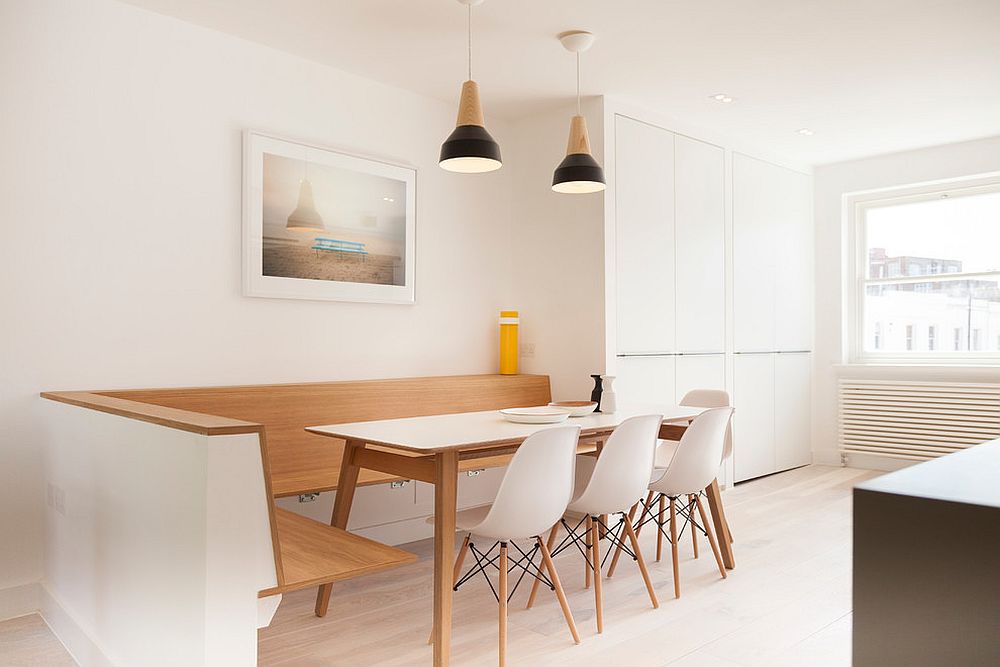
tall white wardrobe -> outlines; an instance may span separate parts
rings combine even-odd
[[[721,388],[730,391],[736,407],[733,466],[724,477],[737,482],[810,462],[810,404],[812,325],[812,177],[623,115],[614,114],[611,142],[614,151],[613,186],[607,205],[612,206],[613,266],[608,275],[615,285],[608,320],[614,323],[613,366],[620,401],[676,403],[693,388]]]

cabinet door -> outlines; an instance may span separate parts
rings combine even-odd
[[[676,399],[679,403],[687,392],[696,389],[726,389],[725,366],[725,358],[723,354],[717,355],[683,355],[676,357],[675,368],[675,395]]]
[[[775,264],[777,227],[775,223],[777,205],[776,200],[780,199],[780,167],[737,153],[733,154],[733,252],[734,346],[736,351],[775,351],[775,293],[776,283]]]
[[[679,352],[722,352],[725,344],[725,252],[724,153],[723,148],[678,135],[675,139],[675,217],[676,345]]]
[[[777,229],[776,296],[775,322],[776,350],[787,351],[812,350],[814,288],[813,271],[814,261],[812,184],[809,176],[786,169],[781,174],[780,214],[776,218]]]
[[[734,473],[736,482],[775,472],[774,403],[774,354],[740,354],[734,357]]]
[[[656,403],[675,404],[674,386],[675,358],[671,356],[651,357],[622,357],[617,360],[617,378],[613,384],[619,404],[632,403]]]
[[[795,354],[777,354],[774,358],[774,405],[776,465],[776,470],[783,470],[811,463],[811,392],[812,358],[807,352]]]
[[[674,258],[673,135],[665,130],[616,115],[615,207],[617,349],[619,353],[673,352],[674,348]]]

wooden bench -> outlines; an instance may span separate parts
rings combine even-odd
[[[260,591],[260,597],[331,583],[415,562],[415,555],[276,507],[273,498],[334,490],[337,486],[344,443],[305,432],[305,426],[542,405],[551,400],[548,376],[467,375],[418,378],[295,384],[81,392],[44,392],[45,398],[205,435],[258,434],[267,493],[278,586]],[[381,484],[398,478],[384,473],[364,471],[358,484]],[[487,461],[469,461],[467,468],[504,465],[510,456],[499,456]]]

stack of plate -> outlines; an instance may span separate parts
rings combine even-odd
[[[570,415],[570,410],[557,407],[542,406],[542,407],[511,408],[499,410],[500,414],[508,421],[516,423],[536,424],[557,423],[565,421]]]

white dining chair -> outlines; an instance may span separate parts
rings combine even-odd
[[[614,547],[625,549],[637,562],[653,607],[659,606],[633,527],[625,514],[646,489],[649,483],[657,437],[662,420],[662,415],[643,415],[627,419],[618,426],[604,444],[598,457],[577,456],[576,490],[575,497],[566,510],[570,515],[583,516],[573,527],[565,518],[552,526],[546,546],[551,550],[560,525],[566,530],[567,536],[552,553],[558,553],[572,546],[579,548],[585,557],[587,571],[592,573],[594,583],[597,633],[603,632],[601,537],[608,539]],[[617,514],[624,515],[618,525],[610,528],[602,517]],[[533,602],[538,584],[536,580],[528,603],[529,609]],[[627,537],[630,545],[624,544]]]
[[[732,405],[730,397],[727,391],[716,389],[695,389],[687,392],[680,402],[680,406],[709,408],[728,407]],[[674,440],[660,440],[656,451],[654,467],[658,470],[666,470],[679,442]],[[725,445],[720,465],[732,457],[732,430],[731,426],[726,430]],[[692,530],[691,535],[694,558],[699,558],[697,535],[698,531]],[[657,539],[656,559],[657,563],[661,560],[663,537],[662,532]],[[731,543],[733,542],[732,533],[726,518],[726,538]],[[659,510],[661,514],[665,512],[665,499],[661,497]],[[617,560],[617,552],[609,576],[613,573],[613,567]],[[642,530],[637,530],[638,535]]]
[[[714,554],[722,578],[728,577],[716,540],[701,499],[701,491],[715,479],[725,446],[725,442],[733,411],[732,407],[720,407],[707,410],[694,419],[683,435],[665,471],[648,486],[662,508],[665,502],[669,504],[669,538],[671,549],[675,597],[680,597],[678,542],[678,517],[684,520],[684,525],[694,531],[700,531],[706,536]],[[658,512],[652,511],[654,499],[650,499],[644,508],[639,520],[640,525],[650,521],[658,526],[658,542],[665,533],[666,520],[662,509]]]
[[[456,560],[454,571],[454,590],[478,574],[485,577],[499,604],[499,666],[504,667],[506,660],[507,616],[508,603],[524,576],[528,575],[554,589],[575,644],[580,641],[573,617],[547,545],[540,536],[562,517],[573,494],[575,475],[576,452],[580,429],[574,425],[540,430],[524,440],[511,459],[492,504],[457,512],[456,527],[467,533]],[[460,576],[462,565],[468,553],[472,553],[476,562],[464,576]],[[473,536],[484,538],[493,545],[484,551],[476,547]],[[521,572],[512,590],[507,584],[511,570]],[[529,540],[535,542],[531,548],[523,551],[514,540]],[[498,570],[498,587],[494,588],[488,574],[492,570]],[[541,563],[536,565],[533,558],[541,553]],[[509,550],[512,545],[517,554],[512,558]]]

